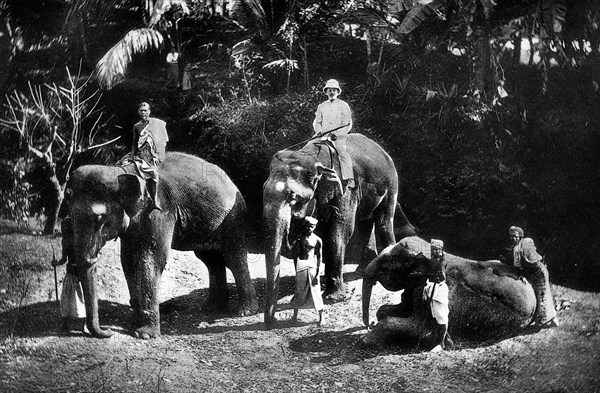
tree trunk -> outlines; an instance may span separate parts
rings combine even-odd
[[[43,231],[44,235],[53,235],[57,223],[60,210],[64,197],[63,188],[57,178],[56,173],[52,173],[49,179],[50,184],[50,188],[47,195],[43,197],[49,198],[46,204],[46,220]]]
[[[301,50],[303,54],[302,58],[303,62],[303,70],[304,84],[307,88],[310,84],[309,73],[308,62],[307,53],[307,49],[306,36],[302,35],[299,45]]]

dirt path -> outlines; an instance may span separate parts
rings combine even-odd
[[[9,293],[5,289],[0,317],[0,392],[187,392],[191,391],[228,392],[300,391],[351,392],[377,391],[390,392],[479,392],[484,391],[507,392],[594,392],[599,390],[600,352],[600,295],[580,292],[555,286],[555,297],[572,300],[571,308],[560,311],[561,324],[560,328],[520,335],[499,341],[474,344],[455,337],[455,348],[444,353],[432,354],[419,351],[414,342],[406,343],[399,339],[388,342],[377,348],[365,347],[360,340],[367,331],[362,327],[360,307],[361,280],[353,277],[354,264],[345,267],[350,300],[327,308],[328,324],[317,328],[315,311],[301,310],[299,323],[290,323],[291,311],[280,311],[278,325],[273,330],[265,330],[261,314],[248,317],[232,317],[225,314],[205,313],[200,308],[207,296],[208,277],[206,268],[190,253],[173,252],[165,273],[161,290],[162,336],[156,340],[144,341],[135,339],[126,330],[129,312],[126,285],[118,262],[119,242],[108,244],[102,253],[99,269],[101,273],[101,323],[117,332],[111,339],[99,340],[84,336],[61,336],[57,334],[58,312],[53,291],[53,274],[51,270],[35,272],[35,283],[18,309],[18,299],[7,300]],[[264,289],[265,266],[261,255],[250,255],[249,264],[262,309]],[[282,304],[289,302],[292,291],[293,263],[282,265]],[[393,301],[398,297],[376,286],[373,297],[373,310],[383,303]],[[64,267],[60,267],[59,280],[64,276]],[[0,244],[7,244],[7,238],[2,236]],[[235,293],[231,275],[231,292]],[[0,289],[10,287],[1,282]],[[230,305],[237,303],[234,295]]]

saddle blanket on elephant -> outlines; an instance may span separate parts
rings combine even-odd
[[[537,305],[535,315],[535,321],[544,324],[556,317],[556,311],[554,305],[554,301],[551,292],[549,278],[549,274],[546,266],[542,262],[538,262],[524,270],[524,275],[531,284],[536,296]]]
[[[423,300],[429,301],[432,315],[440,325],[444,325],[448,324],[449,308],[449,288],[445,281],[438,283],[431,282],[427,279],[423,292]]]
[[[318,139],[310,141],[303,147],[301,151],[306,153],[315,155],[318,161],[331,168],[334,169],[339,178],[344,180],[354,178],[353,171],[352,161],[347,151],[347,135],[337,136],[335,141],[328,139]]]
[[[294,295],[291,301],[292,308],[315,308],[318,312],[324,308],[320,287],[321,289],[319,278],[316,274],[316,266],[314,259],[306,260],[299,259],[296,266],[295,289]]]
[[[137,155],[132,158],[131,153],[127,154],[118,161],[116,165],[122,168],[127,173],[134,174],[142,179],[147,180],[149,179],[158,180],[158,167],[159,163],[156,155],[152,153],[152,149],[146,142],[139,150]]]
[[[83,291],[78,277],[72,274],[67,273],[63,281],[60,302],[60,307],[61,317],[85,318],[86,314]]]

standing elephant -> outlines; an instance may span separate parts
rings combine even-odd
[[[250,315],[258,310],[255,292],[247,266],[246,222],[246,204],[238,189],[220,168],[199,158],[181,153],[168,153],[159,168],[160,179],[158,192],[162,207],[161,211],[153,210],[151,200],[141,179],[119,167],[89,165],[78,168],[72,175],[70,186],[71,201],[70,210],[74,231],[75,260],[83,287],[88,329],[94,337],[108,337],[112,332],[99,328],[96,263],[99,252],[107,240],[121,238],[121,261],[130,294],[130,301],[134,314],[134,335],[145,339],[160,335],[159,284],[171,248],[184,251],[192,250],[208,267],[210,277],[208,305],[225,308],[229,302],[225,267],[229,268],[234,275],[240,299],[240,315]]]
[[[532,286],[527,282],[514,278],[514,268],[496,261],[481,262],[468,260],[446,253],[446,273],[449,290],[450,313],[449,324],[451,331],[463,333],[468,336],[487,337],[513,331],[526,326],[532,321],[536,310],[536,298]],[[425,280],[429,277],[430,253],[430,244],[417,237],[409,237],[402,240],[396,245],[385,250],[368,265],[363,276],[362,299],[363,322],[368,327],[370,322],[369,310],[373,286],[378,282],[386,289],[392,291],[404,290],[401,303],[397,305],[384,305],[377,311],[377,317],[380,323],[388,317],[393,317],[384,324],[391,325],[393,330],[398,330],[405,334],[416,336],[422,335],[423,323],[426,308],[422,297]]]
[[[355,250],[364,250],[368,244],[374,227],[377,248],[382,249],[395,242],[394,235],[408,236],[414,234],[414,228],[408,221],[398,203],[399,193],[398,175],[392,159],[377,143],[360,134],[348,134],[347,139],[347,150],[352,160],[356,187],[343,189],[334,169],[338,166],[334,159],[334,155],[325,145],[309,143],[299,151],[284,150],[275,154],[271,162],[270,175],[263,186],[263,208],[265,251],[267,274],[265,321],[268,326],[273,322],[278,295],[280,263],[280,257],[286,250],[287,241],[294,237],[297,225],[305,216],[314,215],[319,221],[317,232],[324,242],[323,261],[325,265],[326,288],[324,295],[327,301],[341,301],[345,296],[342,269],[347,246],[351,238]]]

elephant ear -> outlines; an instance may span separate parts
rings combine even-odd
[[[343,188],[342,183],[340,179],[334,169],[328,168],[324,166],[319,162],[315,163],[315,168],[319,176],[318,184],[317,186],[319,194],[327,196],[327,201],[338,195],[343,194]]]
[[[122,174],[117,177],[119,186],[118,193],[119,202],[123,207],[128,216],[132,216],[138,213],[141,208],[141,203],[143,199],[145,189],[145,185],[139,177],[133,174]]]

